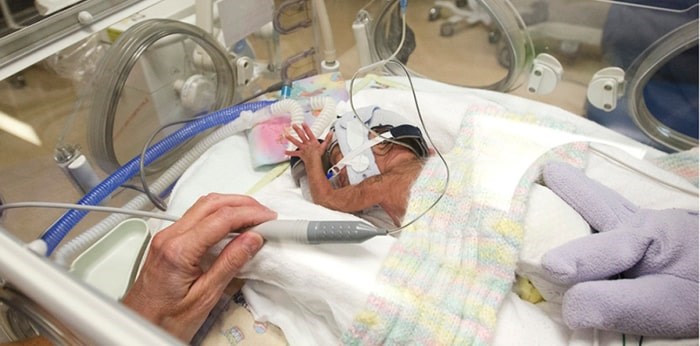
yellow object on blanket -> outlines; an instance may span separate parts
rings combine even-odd
[[[531,303],[535,304],[545,300],[535,286],[527,278],[520,276],[516,276],[516,281],[513,288],[514,292],[522,299]]]

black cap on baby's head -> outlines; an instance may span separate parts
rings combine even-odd
[[[413,151],[416,156],[420,158],[424,158],[428,156],[429,152],[427,144],[424,138],[423,138],[421,130],[416,126],[404,124],[405,125],[394,126],[389,130],[395,140],[404,144]]]

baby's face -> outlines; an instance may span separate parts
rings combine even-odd
[[[393,143],[386,141],[373,145],[371,149],[374,155],[375,162],[381,171],[384,162],[388,153],[394,148]],[[334,188],[344,187],[349,185],[349,181],[347,173],[347,168],[343,167],[337,175],[330,180]],[[343,155],[338,144],[333,147],[328,155],[329,162],[332,167],[343,159]],[[392,127],[377,127],[372,130],[379,134],[387,131]],[[369,139],[376,137],[375,133],[370,132],[368,136]]]
[[[383,142],[372,147],[372,152],[373,152],[375,161],[381,170],[387,154],[394,146],[389,142]],[[347,174],[347,167],[343,167],[338,175],[332,178],[332,184],[335,188],[349,186],[349,180]],[[343,155],[340,149],[340,146],[335,146],[329,154],[329,162],[331,166],[333,166],[343,159]]]

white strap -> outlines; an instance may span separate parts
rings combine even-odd
[[[337,163],[328,170],[327,174],[330,179],[331,175],[329,174],[337,175],[344,167],[348,165],[353,166],[353,164],[358,165],[369,164],[364,160],[355,160],[361,153],[370,148],[388,139],[392,139],[393,137],[392,133],[387,133],[387,136],[380,135],[362,143],[361,145],[353,149],[352,152],[345,156]],[[362,167],[353,167],[357,171],[363,171]]]

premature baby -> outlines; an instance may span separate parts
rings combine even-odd
[[[297,149],[286,152],[292,157],[297,157],[303,161],[306,173],[310,194],[313,202],[331,209],[358,214],[379,227],[392,228],[400,225],[406,211],[411,186],[421,172],[424,160],[428,155],[428,150],[418,127],[405,124],[405,120],[393,113],[374,107],[359,109],[358,114],[362,121],[352,112],[347,113],[338,119],[323,141],[319,141],[307,125],[295,125],[293,129],[299,138],[287,133],[286,137]]]

